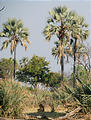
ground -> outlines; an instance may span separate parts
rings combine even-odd
[[[27,113],[28,116],[26,116],[27,119],[32,120],[52,120],[59,117],[66,115],[66,111],[67,111],[64,107],[60,106],[58,109],[57,108],[55,112],[50,112],[50,107],[47,107],[45,108],[45,112],[37,112],[38,108],[39,107],[31,108],[26,110],[25,113]],[[78,113],[68,119],[64,119],[67,120],[91,120],[91,114],[86,114]]]
[[[33,107],[29,108],[26,108],[25,112],[24,110],[24,119],[15,119],[15,120],[53,120],[56,118],[61,117],[65,115],[66,115],[66,109],[65,108],[61,106],[57,109],[56,110],[55,112],[50,112],[51,108],[50,110],[50,107],[47,106],[45,109],[45,112],[37,112],[38,108],[38,107],[31,108]],[[91,120],[91,114],[86,113],[88,114],[76,113],[75,115],[67,119],[60,119],[63,120]],[[14,120],[10,118],[1,118],[0,116],[0,120]]]

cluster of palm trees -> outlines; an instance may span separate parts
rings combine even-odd
[[[64,60],[66,54],[67,58],[68,58],[69,54],[70,56],[74,56],[74,61],[73,74],[74,72],[73,81],[73,87],[77,86],[76,85],[75,74],[76,55],[76,51],[82,48],[83,44],[83,40],[86,40],[88,36],[88,28],[87,30],[88,25],[84,23],[86,22],[85,21],[83,17],[82,16],[78,16],[74,11],[69,11],[69,9],[65,7],[60,7],[62,6],[55,8],[49,12],[50,16],[47,22],[48,24],[45,28],[43,34],[44,32],[44,34],[46,38],[46,40],[50,41],[51,38],[54,34],[57,38],[57,41],[55,42],[56,48],[55,46],[52,50],[52,55],[54,55],[57,59],[57,64],[60,59],[61,70],[62,80],[63,82],[64,80]]]
[[[75,78],[75,72],[76,54],[77,50],[81,49],[83,45],[83,40],[86,40],[88,36],[88,28],[87,30],[88,25],[84,23],[86,22],[85,21],[83,17],[79,16],[73,11],[69,11],[69,9],[68,8],[59,6],[60,7],[55,8],[49,12],[50,17],[49,18],[47,22],[47,26],[45,27],[43,32],[45,36],[46,40],[50,41],[51,38],[54,34],[57,38],[57,39],[55,43],[54,42],[55,46],[52,50],[52,55],[56,57],[57,59],[57,64],[59,60],[60,61],[61,69],[62,81],[64,81],[64,59],[66,55],[68,60],[68,56],[73,56],[74,60],[74,67],[73,69],[74,73],[74,77],[73,86],[74,88],[76,83]],[[1,33],[0,34],[1,37],[5,37],[9,40],[5,40],[1,49],[2,50],[5,48],[7,48],[9,43],[11,44],[10,51],[11,49],[11,54],[14,53],[14,77],[15,79],[15,75],[16,57],[16,48],[19,42],[21,43],[21,45],[25,47],[25,50],[27,50],[27,46],[25,43],[26,41],[29,45],[30,43],[29,39],[28,41],[29,34],[27,29],[26,28],[25,29],[21,20],[18,20],[14,18],[12,19],[8,19],[8,23],[7,21],[4,25],[3,23],[3,29]]]

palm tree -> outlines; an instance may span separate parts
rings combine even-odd
[[[64,81],[64,50],[66,44],[67,46],[70,45],[71,41],[71,38],[73,38],[73,42],[75,39],[75,43],[81,36],[80,32],[82,31],[82,25],[80,25],[82,17],[78,16],[74,11],[69,11],[69,9],[65,7],[61,7],[61,6],[57,8],[55,8],[49,12],[50,16],[50,17],[47,22],[48,23],[44,30],[44,32],[43,32],[45,36],[46,40],[50,41],[51,37],[54,35],[56,36],[59,42],[57,51],[55,52],[58,52],[58,56],[60,60],[61,69],[62,81]],[[83,24],[84,27],[87,26],[84,22],[84,26]],[[84,37],[84,33],[83,31],[83,35]]]
[[[76,68],[76,56],[78,56],[78,61],[81,53],[79,52],[83,47],[84,49],[84,42],[83,41],[87,39],[89,34],[88,30],[87,26],[88,28],[88,26],[85,22],[84,18],[81,16],[76,16],[75,20],[74,23],[75,21],[74,28],[72,31],[72,37],[71,42],[73,49],[73,56],[74,60],[73,69],[73,87],[76,87],[76,80],[75,76]]]
[[[71,34],[71,27],[72,29],[70,17],[72,17],[71,12],[69,12],[68,8],[64,7],[59,6],[61,7],[55,8],[49,12],[50,16],[50,17],[47,22],[48,22],[48,25],[45,27],[44,32],[45,37],[46,35],[46,40],[50,40],[53,35],[57,35],[55,36],[57,37],[59,42],[58,47],[58,52],[59,56],[58,54],[60,60],[61,68],[62,82],[64,79],[64,44],[70,43],[69,42]]]
[[[30,43],[30,41],[28,39],[29,36],[28,29],[24,27],[22,21],[20,20],[18,20],[15,18],[11,19],[7,19],[9,20],[4,24],[3,25],[3,29],[1,33],[0,32],[0,37],[4,37],[8,39],[4,41],[1,49],[2,51],[5,47],[6,49],[10,43],[11,44],[10,47],[11,54],[14,53],[14,80],[15,78],[16,64],[16,48],[18,44],[18,43],[22,43],[20,44],[25,47],[25,50],[27,50],[27,45],[25,43],[26,41],[29,45]]]

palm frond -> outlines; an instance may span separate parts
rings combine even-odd
[[[21,41],[21,45],[25,47],[25,50],[27,50],[27,44],[26,46],[25,42]]]
[[[24,38],[25,41],[30,45],[31,45],[31,43],[28,39]]]
[[[2,50],[8,47],[9,41],[10,40],[7,40],[3,42],[3,45],[1,49]]]

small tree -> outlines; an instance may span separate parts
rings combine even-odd
[[[61,76],[60,73],[54,72],[50,72],[50,76],[47,83],[49,87],[56,88],[60,87],[60,80]]]
[[[17,77],[18,80],[24,82],[28,82],[33,85],[35,86],[38,84],[36,83],[41,83],[46,84],[46,81],[48,81],[49,74],[49,70],[50,71],[48,66],[49,64],[50,63],[46,61],[45,58],[34,55],[31,60],[28,60],[28,63],[26,58],[26,63],[24,60],[25,58],[22,60],[21,61],[21,67],[17,73],[16,77]]]

